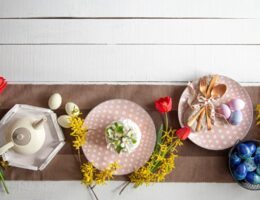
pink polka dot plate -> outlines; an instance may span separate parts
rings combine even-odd
[[[121,175],[128,174],[139,168],[145,164],[149,159],[154,149],[155,144],[156,140],[156,131],[155,126],[152,119],[146,111],[140,106],[135,103],[128,100],[119,99],[115,99],[106,101],[96,106],[86,117],[85,122],[90,130],[87,136],[86,140],[87,140],[86,144],[82,147],[85,155],[88,160],[94,164],[97,169],[102,170],[106,168],[111,162],[117,161],[121,167],[113,174],[117,175]],[[139,127],[142,133],[141,140],[139,145],[133,152],[129,153],[123,153],[119,154],[111,150],[107,149],[107,144],[105,138],[105,129],[107,125],[114,121],[121,119],[127,119],[133,120]]]
[[[233,80],[227,77],[223,76],[219,76],[218,83],[222,83],[227,85],[227,90],[225,95],[220,99],[216,103],[216,107],[222,103],[227,103],[230,99],[234,98],[238,98],[242,99],[245,103],[245,107],[242,111],[243,117],[243,121],[238,125],[234,126],[227,123],[220,125],[214,125],[212,130],[208,131],[206,128],[199,132],[193,132],[189,135],[189,139],[194,143],[203,148],[211,150],[221,150],[226,149],[234,145],[236,141],[244,138],[247,134],[251,126],[253,118],[253,109],[251,99],[247,92],[240,84]],[[181,96],[178,107],[178,115],[181,126],[184,127],[184,122],[188,119],[185,113],[187,110],[187,100],[191,94],[189,88],[187,87]],[[193,87],[198,91],[198,84],[199,80],[197,80],[192,82]]]

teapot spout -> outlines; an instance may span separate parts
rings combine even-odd
[[[43,118],[37,121],[33,122],[33,124],[32,125],[34,129],[38,129],[43,126],[43,124],[47,121],[46,117],[43,117]]]
[[[14,146],[14,143],[12,142],[10,142],[6,144],[0,148],[0,154],[1,156],[7,151]]]

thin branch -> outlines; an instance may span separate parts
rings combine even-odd
[[[127,187],[131,182],[129,181],[127,182],[126,183],[120,191],[119,194],[120,196],[122,193]]]
[[[80,149],[78,149],[78,157],[80,165],[82,165],[82,162],[80,153]]]
[[[94,196],[96,200],[99,200],[95,192],[91,186],[88,186],[88,187]]]
[[[96,183],[95,185],[89,187],[92,189],[94,189],[96,187]]]

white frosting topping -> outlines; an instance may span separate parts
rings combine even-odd
[[[115,121],[110,124],[106,127],[105,133],[107,144],[107,148],[108,148],[117,152],[118,153],[124,152],[129,153],[133,152],[138,146],[140,143],[141,137],[141,133],[140,129],[136,123],[129,119],[120,119],[122,120]]]

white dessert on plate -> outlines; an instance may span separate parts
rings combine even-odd
[[[112,150],[118,153],[130,153],[134,151],[138,146],[140,143],[141,137],[141,133],[140,129],[136,123],[129,119],[120,119],[122,120],[114,121],[107,126],[105,130],[105,135],[107,144],[107,148]]]

